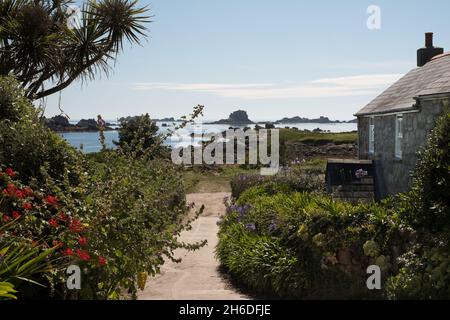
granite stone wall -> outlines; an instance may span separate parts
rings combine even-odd
[[[358,151],[360,159],[370,159],[374,160],[376,169],[378,194],[381,197],[409,190],[411,183],[411,171],[414,169],[417,162],[417,152],[423,147],[426,142],[429,132],[434,128],[436,119],[448,105],[450,100],[450,94],[446,97],[423,98],[419,100],[419,112],[403,113],[403,129],[402,152],[402,158],[398,160],[395,156],[395,129],[396,115],[380,115],[374,117],[375,133],[375,150],[374,154],[369,154],[368,149],[369,117],[359,117],[358,121],[359,143],[359,147]]]

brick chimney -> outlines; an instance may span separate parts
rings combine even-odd
[[[433,33],[429,32],[425,34],[425,47],[418,50],[417,53],[417,67],[421,67],[430,62],[432,58],[436,56],[444,53],[444,48],[434,47],[433,42]]]

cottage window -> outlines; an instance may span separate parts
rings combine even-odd
[[[403,130],[403,115],[398,115],[396,116],[395,135],[395,157],[401,159],[402,157],[402,150]]]
[[[374,140],[375,136],[374,127],[374,118],[372,117],[370,117],[369,122],[369,150],[368,150],[370,154],[373,154],[375,150],[374,149],[375,142]]]

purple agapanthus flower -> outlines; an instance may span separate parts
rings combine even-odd
[[[245,205],[243,206],[239,206],[235,208],[235,210],[238,214],[238,216],[237,218],[239,223],[242,220],[248,212],[250,208],[250,206],[249,205]]]
[[[239,178],[239,180],[244,181],[247,179],[247,176],[243,175],[240,175]]]

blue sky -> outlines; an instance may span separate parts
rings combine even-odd
[[[258,0],[155,0],[139,2],[143,5],[149,5],[153,20],[149,26],[149,38],[141,46],[127,47],[119,57],[110,77],[103,76],[94,82],[76,83],[61,93],[62,108],[72,119],[91,118],[101,113],[107,120],[122,116],[148,113],[155,118],[188,114],[196,104],[205,104],[205,119],[226,118],[230,112],[239,109],[247,110],[252,120],[274,120],[287,116],[317,117],[322,115],[341,120],[353,119],[352,115],[403,74],[416,66],[416,50],[424,44],[424,32],[435,32],[435,44],[450,50],[450,0],[436,0],[427,2],[411,0],[381,1],[349,0],[342,1]],[[369,5],[378,5],[381,10],[381,30],[369,30],[365,24],[369,16],[366,12]],[[47,99],[46,115],[58,114],[58,95]]]

